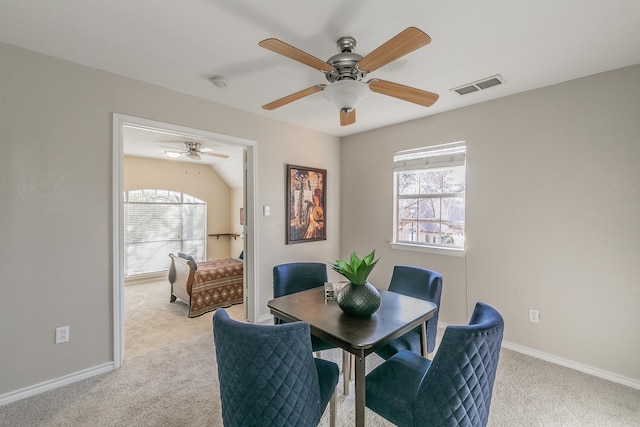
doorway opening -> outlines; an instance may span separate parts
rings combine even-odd
[[[243,224],[242,233],[244,237],[242,248],[244,255],[244,310],[246,318],[251,322],[255,322],[257,311],[255,304],[255,261],[256,257],[255,214],[255,160],[257,147],[255,141],[230,136],[207,131],[170,124],[114,113],[113,118],[113,269],[114,327],[113,343],[114,355],[114,368],[120,367],[124,358],[125,345],[124,310],[124,239],[123,234],[124,150],[128,129],[135,129],[171,136],[179,140],[199,140],[214,141],[222,147],[226,147],[230,150],[240,150],[242,154],[241,170],[242,176],[242,186]],[[171,145],[165,149],[158,145],[153,147],[158,153],[182,151],[178,149],[173,150]],[[188,157],[193,153],[187,153]],[[149,153],[150,148],[146,147]]]

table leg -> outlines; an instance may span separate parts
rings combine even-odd
[[[421,323],[421,352],[423,357],[427,358],[428,354],[427,343],[426,344],[427,335],[426,326],[426,322]]]
[[[365,386],[366,382],[365,369],[365,358],[354,355],[355,359],[355,421],[356,427],[365,427]]]
[[[351,365],[351,354],[345,350],[343,350],[342,366],[343,370],[343,395],[349,395],[349,382],[351,378],[352,373],[353,373]]]

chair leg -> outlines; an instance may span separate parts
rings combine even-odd
[[[336,415],[337,409],[336,400],[336,392],[334,389],[334,393],[332,395],[330,402],[330,427],[335,427],[336,425]]]
[[[344,395],[349,395],[349,385],[351,373],[351,354],[345,350],[343,350],[342,360],[343,376],[343,391]]]
[[[355,380],[355,356],[352,354],[350,354],[350,378],[351,380]]]
[[[421,350],[421,354],[423,357],[428,358],[427,340],[426,323],[427,322],[423,322],[421,325],[420,338]]]

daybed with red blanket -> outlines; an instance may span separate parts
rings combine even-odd
[[[189,305],[188,317],[196,317],[221,307],[228,307],[234,304],[243,303],[243,261],[237,258],[233,258],[201,262],[197,262],[190,256],[183,254],[175,255],[170,253],[171,261],[169,279],[171,286],[171,294],[170,301],[174,302],[178,297]]]

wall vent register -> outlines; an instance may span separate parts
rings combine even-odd
[[[493,87],[499,85],[504,84],[505,82],[504,78],[499,74],[484,79],[455,88],[451,89],[450,90],[460,95],[464,95]]]

